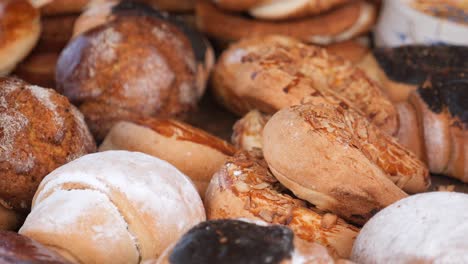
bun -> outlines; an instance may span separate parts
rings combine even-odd
[[[198,55],[195,53],[189,38],[175,25],[162,18],[161,14],[150,8],[130,2],[123,1],[112,8],[112,16],[105,18],[106,23],[91,28],[74,38],[62,53],[58,61],[56,77],[58,90],[64,93],[73,103],[77,104],[85,116],[92,132],[98,140],[102,140],[114,122],[121,120],[131,120],[141,116],[175,117],[182,118],[195,108],[205,89],[205,79],[207,71],[199,70],[204,67],[197,64]],[[98,9],[105,6],[94,6]]]
[[[174,242],[191,227],[206,219],[201,200],[189,179],[168,163],[141,153],[122,151],[108,151],[82,157],[59,168],[47,176],[42,182],[33,200],[33,209],[19,232],[40,242],[57,251],[71,261],[82,263],[137,263],[144,260],[157,258],[167,246]]]
[[[430,180],[427,168],[411,153],[401,146],[391,137],[387,135],[371,124],[364,118],[343,105],[335,105],[322,102],[300,105],[286,108],[276,113],[267,123],[263,131],[263,151],[269,167],[278,180],[300,198],[304,199],[315,205],[321,210],[333,212],[348,221],[362,225],[376,212],[407,196],[402,190],[413,193],[426,191],[430,184]]]
[[[147,118],[131,122],[120,122],[113,126],[100,147],[100,151],[111,150],[126,150],[142,152],[151,155],[169,162],[191,178],[195,184],[200,195],[203,199],[207,186],[213,175],[225,161],[228,156],[232,156],[236,150],[233,146],[222,140],[203,131],[186,124],[173,120],[165,120],[151,119]]]
[[[201,223],[190,230],[172,247],[168,249],[165,253],[158,261],[152,263],[165,264],[200,263],[223,263],[227,264],[246,263],[292,263],[296,264],[315,263],[333,263],[333,259],[327,252],[325,248],[317,244],[304,241],[296,237],[290,229],[286,227],[278,225],[267,225],[266,223],[258,221],[254,223],[248,222],[244,220],[216,220]],[[242,243],[238,243],[241,239]],[[144,264],[150,264],[150,262]]]
[[[3,206],[18,213],[23,214],[29,211],[34,193],[43,177],[56,168],[83,155],[95,151],[96,147],[80,112],[63,97],[52,90],[30,85],[18,79],[12,78],[0,78],[0,143],[2,150],[0,157],[0,173],[2,177],[0,184],[0,199]]]
[[[65,264],[70,263],[56,253],[48,249],[44,246],[39,243],[24,236],[11,232],[0,231],[0,259],[1,263],[6,264],[31,263],[56,264]]]
[[[0,31],[2,35],[0,39],[0,76],[5,76],[12,72],[18,63],[26,57],[36,44],[39,38],[41,29],[39,13],[27,0],[7,0],[0,3],[0,8],[2,12],[0,16]]]
[[[292,229],[297,237],[309,242],[316,242],[326,247],[334,257],[349,258],[353,242],[358,233],[359,229],[348,224],[334,215],[323,213],[308,205],[303,201],[292,197],[288,192],[269,171],[260,151],[252,152],[239,152],[233,157],[228,159],[222,168],[212,178],[205,197],[205,206],[208,219],[218,219],[243,218],[266,221],[268,223],[285,225]]]
[[[326,13],[317,16],[283,21],[265,21],[253,19],[221,10],[208,0],[199,0],[196,5],[197,23],[198,29],[211,37],[222,42],[226,42],[237,41],[244,38],[264,36],[274,34],[283,35],[300,39],[305,42],[323,45],[348,40],[360,35],[369,31],[376,19],[376,10],[374,6],[364,1],[355,1]]]
[[[257,109],[265,113],[274,113],[280,109],[293,105],[300,104],[303,99],[311,95],[321,94],[336,101],[344,101],[361,111],[374,124],[392,136],[397,132],[398,124],[397,110],[381,91],[378,85],[371,81],[362,71],[351,65],[351,63],[333,55],[318,47],[305,45],[294,39],[278,36],[268,36],[243,40],[233,45],[222,54],[213,72],[212,82],[215,95],[221,103],[236,114],[242,115],[253,109]]]
[[[59,54],[57,53],[39,53],[33,52],[28,58],[18,65],[14,73],[16,75],[29,83],[43,87],[51,88],[55,88],[55,69]]]
[[[362,229],[354,245],[351,259],[357,263],[416,263],[465,263],[468,259],[467,246],[468,224],[464,220],[468,218],[468,195],[459,193],[435,192],[411,196],[387,207],[372,218]]]

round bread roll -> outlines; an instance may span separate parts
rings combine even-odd
[[[29,56],[21,63],[17,67],[14,72],[14,74],[29,83],[43,87],[51,88],[55,88],[55,71],[56,65],[59,55],[58,53],[38,53],[34,52]]]
[[[468,217],[468,195],[460,193],[438,192],[431,192],[412,196],[397,202],[386,208],[373,217],[362,229],[354,245],[351,259],[358,263],[466,263],[468,259],[468,239],[468,225],[466,221]]]
[[[326,214],[298,199],[291,196],[289,191],[283,187],[268,169],[267,165],[262,156],[261,151],[257,150],[250,152],[239,152],[233,157],[228,159],[222,168],[212,178],[205,197],[205,206],[208,219],[218,219],[243,218],[266,221],[268,223],[285,225],[292,229],[297,237],[309,242],[315,242],[325,246],[332,256],[339,258],[349,258],[354,240],[358,233],[359,229],[347,223],[333,214]]]
[[[23,214],[29,212],[33,196],[42,178],[56,168],[81,156],[95,151],[96,147],[81,114],[75,107],[71,105],[65,97],[60,95],[53,90],[30,85],[16,78],[0,78],[0,172],[2,176],[0,180],[0,205],[10,210]]]
[[[81,263],[138,263],[143,260],[158,258],[165,248],[175,241],[193,226],[206,219],[202,202],[192,182],[169,163],[141,153],[124,151],[107,151],[99,153],[87,155],[65,165],[52,172],[42,182],[34,198],[32,210],[19,232],[40,242],[57,251],[71,261]]]
[[[228,50],[224,51],[214,69],[212,82],[215,95],[220,102],[230,110],[237,114],[242,115],[253,109],[272,114],[281,109],[290,106],[300,104],[305,97],[318,93],[344,101],[358,109],[374,124],[392,136],[397,133],[398,125],[398,118],[396,109],[376,84],[369,79],[362,71],[355,67],[348,61],[328,53],[325,49],[300,43],[298,40],[281,36],[266,36],[246,39],[232,45]]]
[[[222,42],[227,42],[236,41],[248,37],[255,37],[273,34],[284,35],[297,38],[307,43],[324,44],[322,45],[348,40],[365,33],[369,31],[376,19],[376,8],[371,4],[365,1],[352,1],[348,4],[344,5],[329,12],[316,16],[283,21],[265,21],[249,18],[241,15],[225,12],[209,0],[199,0],[196,5],[197,25],[200,30],[213,38]],[[279,7],[277,14],[287,10]],[[285,1],[282,1],[284,6],[289,4]],[[336,1],[321,1],[327,3]],[[299,0],[289,1],[287,2],[294,2]]]
[[[114,6],[104,5],[97,5],[88,10],[77,22],[77,32],[83,32],[75,37],[63,51],[58,61],[56,75],[57,89],[67,96],[84,114],[93,134],[98,140],[102,140],[115,121],[137,118],[141,116],[151,116],[184,118],[187,113],[195,108],[198,101],[204,92],[209,67],[198,63],[204,60],[208,49],[202,38],[198,39],[201,43],[194,44],[185,32],[165,18],[159,13],[149,7],[131,2],[123,1]],[[97,20],[105,23],[96,25]],[[198,46],[203,52],[198,53]],[[93,17],[95,11],[99,13]]]
[[[234,11],[247,11],[252,16],[256,18],[270,20],[274,20],[298,18],[320,14],[341,5],[351,2],[351,0],[330,0],[326,1],[312,0],[249,0],[245,1],[225,0],[214,0],[213,2],[222,9]]]
[[[99,149],[100,151],[113,150],[125,150],[142,152],[164,160],[170,163],[192,179],[201,197],[203,198],[207,187],[214,173],[218,170],[228,157],[233,155],[236,150],[233,146],[224,141],[201,130],[184,123],[173,120],[163,120],[147,118],[130,122],[121,121],[114,125],[105,138]]]
[[[36,8],[40,8],[41,12],[43,16],[51,16],[67,14],[74,14],[81,13],[90,1],[91,0],[29,0]]]
[[[17,64],[26,57],[36,44],[39,38],[41,29],[39,12],[26,0],[5,0],[0,2],[0,34],[0,76],[5,76],[12,72]]]
[[[64,264],[71,263],[53,251],[48,249],[39,243],[27,237],[12,232],[0,231],[0,262],[4,264],[16,264],[20,263],[29,264],[41,263],[44,264]]]
[[[267,123],[263,131],[263,151],[269,167],[278,180],[300,198],[304,199],[315,205],[321,210],[330,211],[351,222],[362,225],[379,210],[407,196],[402,190],[413,193],[426,191],[430,184],[428,171],[424,164],[398,143],[344,104],[338,105],[322,102],[312,103],[286,108],[276,113]]]
[[[215,220],[201,223],[189,230],[175,245],[171,247],[160,257],[158,261],[143,263],[148,264],[154,263],[163,264],[208,263],[215,263],[236,264],[240,263],[271,264],[295,264],[318,263],[334,263],[333,258],[330,256],[325,248],[317,244],[304,241],[299,238],[287,227],[278,225],[268,225],[264,222],[259,221],[253,222],[242,220]]]

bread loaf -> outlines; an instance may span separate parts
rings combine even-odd
[[[40,242],[55,250],[71,261],[82,263],[138,263],[147,259],[157,258],[167,246],[178,240],[180,236],[193,226],[205,219],[205,214],[201,200],[192,182],[175,168],[168,163],[142,153],[122,151],[108,151],[87,155],[55,170],[43,180],[34,198],[32,211],[19,232]]]

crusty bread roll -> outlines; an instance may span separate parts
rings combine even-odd
[[[365,42],[369,39],[365,38],[358,38],[360,39],[355,39],[347,41],[332,44],[324,46],[328,53],[336,55],[342,57],[342,58],[351,62],[354,64],[358,64],[362,62],[366,58],[370,51],[367,43]]]
[[[359,229],[346,223],[335,215],[322,213],[298,199],[291,197],[288,192],[269,171],[260,151],[256,150],[252,152],[239,152],[233,157],[228,159],[222,168],[212,178],[205,197],[205,206],[208,219],[244,218],[265,221],[269,223],[286,225],[292,229],[297,237],[310,242],[316,242],[326,247],[334,257],[348,258],[355,238]]]
[[[319,263],[334,263],[333,259],[328,253],[326,249],[318,244],[307,242],[299,238],[287,227],[278,225],[269,225],[262,221],[253,221],[243,220],[215,220],[201,223],[190,230],[174,245],[167,250],[157,261],[151,262],[146,262],[143,264],[175,264],[198,263],[219,263],[230,264],[247,263],[266,264],[270,263],[296,264]]]
[[[108,151],[87,155],[56,169],[43,180],[34,198],[32,211],[18,233],[32,238],[57,251],[71,261],[82,263],[138,263],[143,260],[157,258],[167,246],[178,240],[180,236],[193,226],[205,220],[205,214],[201,200],[192,182],[169,163],[141,153],[122,151]]]
[[[203,94],[210,63],[204,64],[208,48],[202,38],[195,38],[201,42],[194,43],[183,30],[168,20],[160,13],[147,6],[131,2],[121,1],[114,6],[104,5],[92,6],[77,22],[77,26],[81,25],[77,32],[84,32],[76,36],[65,49],[58,60],[56,73],[57,89],[65,94],[73,103],[77,104],[85,116],[92,133],[98,140],[102,140],[110,128],[116,121],[136,118],[140,116],[176,117],[184,118],[187,113],[195,108],[198,101]],[[101,24],[95,24],[91,18],[99,20]],[[99,12],[93,17],[94,11]]]
[[[29,54],[38,41],[41,29],[39,13],[27,0],[5,0],[0,2],[0,31],[1,35],[0,40],[0,76],[5,76],[14,70],[15,66]]]
[[[402,190],[412,193],[423,192],[430,186],[430,180],[428,171],[424,164],[392,138],[371,124],[364,118],[345,106],[321,102],[316,104],[312,103],[286,108],[276,113],[267,123],[263,131],[263,152],[270,169],[279,181],[299,197],[308,201],[324,211],[330,211],[353,223],[363,224],[375,213],[396,201],[407,196]]]
[[[202,199],[213,175],[221,166],[225,161],[227,157],[231,156],[235,153],[236,149],[226,142],[201,130],[184,123],[173,120],[162,120],[146,118],[132,122],[120,122],[114,125],[104,140],[99,149],[100,151],[111,150],[125,150],[142,152],[164,160],[170,163],[192,179]]]
[[[435,46],[409,45],[395,48],[381,48],[375,49],[370,53],[366,57],[359,65],[369,76],[381,84],[392,101],[397,102],[405,102],[411,93],[427,80],[428,76],[435,75],[445,74],[450,71],[461,72],[468,74],[468,61],[464,58],[468,57],[468,48],[460,46]]]
[[[48,249],[43,245],[27,237],[12,232],[0,231],[0,262],[3,264],[17,264],[21,263],[28,264],[42,263],[43,264],[64,264],[71,263],[53,251]]]
[[[409,96],[408,102],[398,104],[402,116],[403,116],[398,135],[399,141],[415,153],[427,163],[431,172],[456,178],[464,182],[468,182],[468,70],[467,72],[443,74],[428,78],[424,84]]]
[[[305,45],[294,39],[280,36],[268,36],[243,40],[233,45],[223,53],[214,69],[212,80],[214,92],[219,101],[233,112],[242,115],[252,109],[257,109],[266,113],[273,113],[282,108],[298,104],[307,96],[316,94],[318,92],[330,97],[337,97],[352,104],[354,108],[360,109],[371,122],[391,135],[397,133],[398,123],[398,118],[396,109],[376,84],[369,79],[363,72],[355,67],[349,62],[330,54],[323,48]]]
[[[255,37],[273,34],[278,34],[298,38],[305,42],[323,45],[348,40],[365,33],[369,31],[375,21],[376,15],[376,8],[371,4],[364,1],[355,1],[326,13],[316,16],[283,21],[264,21],[254,19],[224,11],[208,0],[199,0],[196,5],[197,25],[200,30],[209,36],[223,42],[237,41],[247,37]]]
[[[386,208],[373,217],[362,229],[354,245],[351,259],[358,263],[466,263],[468,259],[468,242],[467,238],[468,232],[468,195],[460,193],[438,192],[431,192],[412,196],[397,202]]]
[[[13,73],[15,75],[31,84],[49,88],[55,88],[55,71],[56,65],[59,55],[58,53],[38,53],[35,51],[27,57],[24,61],[19,64]]]
[[[96,147],[81,114],[75,107],[71,105],[65,97],[60,95],[53,90],[30,85],[16,78],[0,78],[0,144],[1,148],[0,157],[0,172],[2,176],[0,182],[0,205],[21,214],[29,212],[33,196],[43,177],[56,168],[85,154],[95,151]]]
[[[243,117],[236,122],[233,127],[232,142],[236,148],[248,151],[254,150],[255,148],[262,149],[262,137],[263,129],[267,122],[272,116],[264,114],[257,110],[251,110]]]

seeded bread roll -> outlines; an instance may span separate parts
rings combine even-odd
[[[218,170],[228,157],[233,155],[236,150],[233,146],[224,141],[201,130],[184,123],[173,120],[163,120],[147,118],[128,122],[120,122],[114,125],[104,140],[100,147],[100,151],[111,150],[125,150],[142,152],[164,160],[170,163],[189,176],[196,186],[201,197],[203,198],[208,184],[214,173]]]
[[[4,264],[19,264],[17,263],[32,264],[71,264],[68,261],[53,251],[48,249],[39,243],[29,238],[12,232],[0,231],[0,262]]]
[[[468,225],[466,221],[468,217],[468,195],[460,193],[438,192],[433,192],[411,196],[387,207],[372,218],[362,229],[354,245],[351,259],[357,263],[436,263],[466,263],[468,259],[468,242],[466,238],[468,234]]]
[[[281,36],[268,36],[246,39],[234,44],[222,54],[214,70],[212,79],[213,89],[218,100],[231,111],[237,114],[242,115],[253,109],[272,114],[281,109],[290,106],[299,104],[306,97],[320,93],[324,96],[337,98],[336,100],[345,101],[356,109],[358,109],[374,124],[390,135],[396,134],[398,127],[398,118],[396,109],[376,84],[367,77],[365,73],[353,66],[350,62],[328,53],[325,49],[300,43],[298,40]]]
[[[32,6],[27,0],[5,0],[0,2],[0,30],[1,34],[0,43],[0,77],[5,76],[14,70],[15,66],[26,57],[36,44],[39,38],[41,29],[39,11]]]
[[[278,225],[269,225],[263,221],[247,222],[247,220],[216,220],[201,223],[190,230],[174,246],[169,248],[165,253],[157,262],[144,262],[147,264],[155,263],[164,264],[207,263],[222,263],[229,264],[246,263],[259,264],[263,263],[280,264],[334,263],[333,259],[328,253],[325,248],[315,243],[310,243],[296,237],[289,228]]]
[[[355,238],[359,229],[347,223],[335,215],[331,214],[326,214],[298,199],[291,196],[289,191],[271,174],[260,150],[249,152],[239,152],[233,157],[228,159],[222,168],[212,178],[205,197],[205,206],[208,219],[219,219],[242,218],[265,221],[268,223],[285,225],[292,229],[297,237],[309,242],[315,242],[327,248],[331,255],[336,258],[348,258]]]
[[[144,260],[158,258],[165,248],[177,240],[193,226],[206,219],[202,202],[192,182],[173,166],[166,162],[142,153],[123,151],[107,151],[84,156],[55,170],[43,180],[34,198],[32,210],[19,232],[55,250],[69,260],[75,263],[139,263]]]
[[[197,25],[198,29],[216,40],[224,43],[240,40],[244,38],[264,36],[274,34],[283,35],[297,38],[305,42],[324,45],[348,40],[369,32],[376,19],[376,8],[371,4],[365,1],[354,1],[325,13],[315,16],[282,21],[267,21],[255,19],[238,14],[224,11],[216,6],[211,0],[202,0],[197,1],[196,10]],[[290,2],[297,0],[286,0]]]
[[[371,124],[367,120],[344,105],[335,105],[323,102],[313,103],[289,107],[277,112],[267,123],[263,131],[263,151],[269,167],[278,180],[300,198],[304,199],[315,205],[321,210],[330,211],[351,222],[362,225],[379,210],[407,196],[405,192],[414,193],[426,191],[430,184],[428,171],[424,164],[392,138]]]
[[[96,147],[94,142],[85,123],[82,115],[65,97],[60,95],[53,90],[30,85],[16,78],[0,78],[0,143],[1,147],[0,158],[0,205],[21,215],[28,213],[33,196],[42,178],[56,168],[81,156],[95,151]]]
[[[201,42],[195,44],[182,29],[167,19],[160,13],[147,6],[125,1],[113,5],[93,5],[77,22],[76,32],[80,32],[63,51],[58,61],[56,75],[57,89],[67,96],[84,114],[93,134],[98,140],[102,140],[115,121],[133,119],[143,116],[171,117],[182,118],[195,108],[198,101],[204,92],[208,70],[204,67],[209,64],[200,64],[205,58],[207,47],[202,38],[196,39]]]

